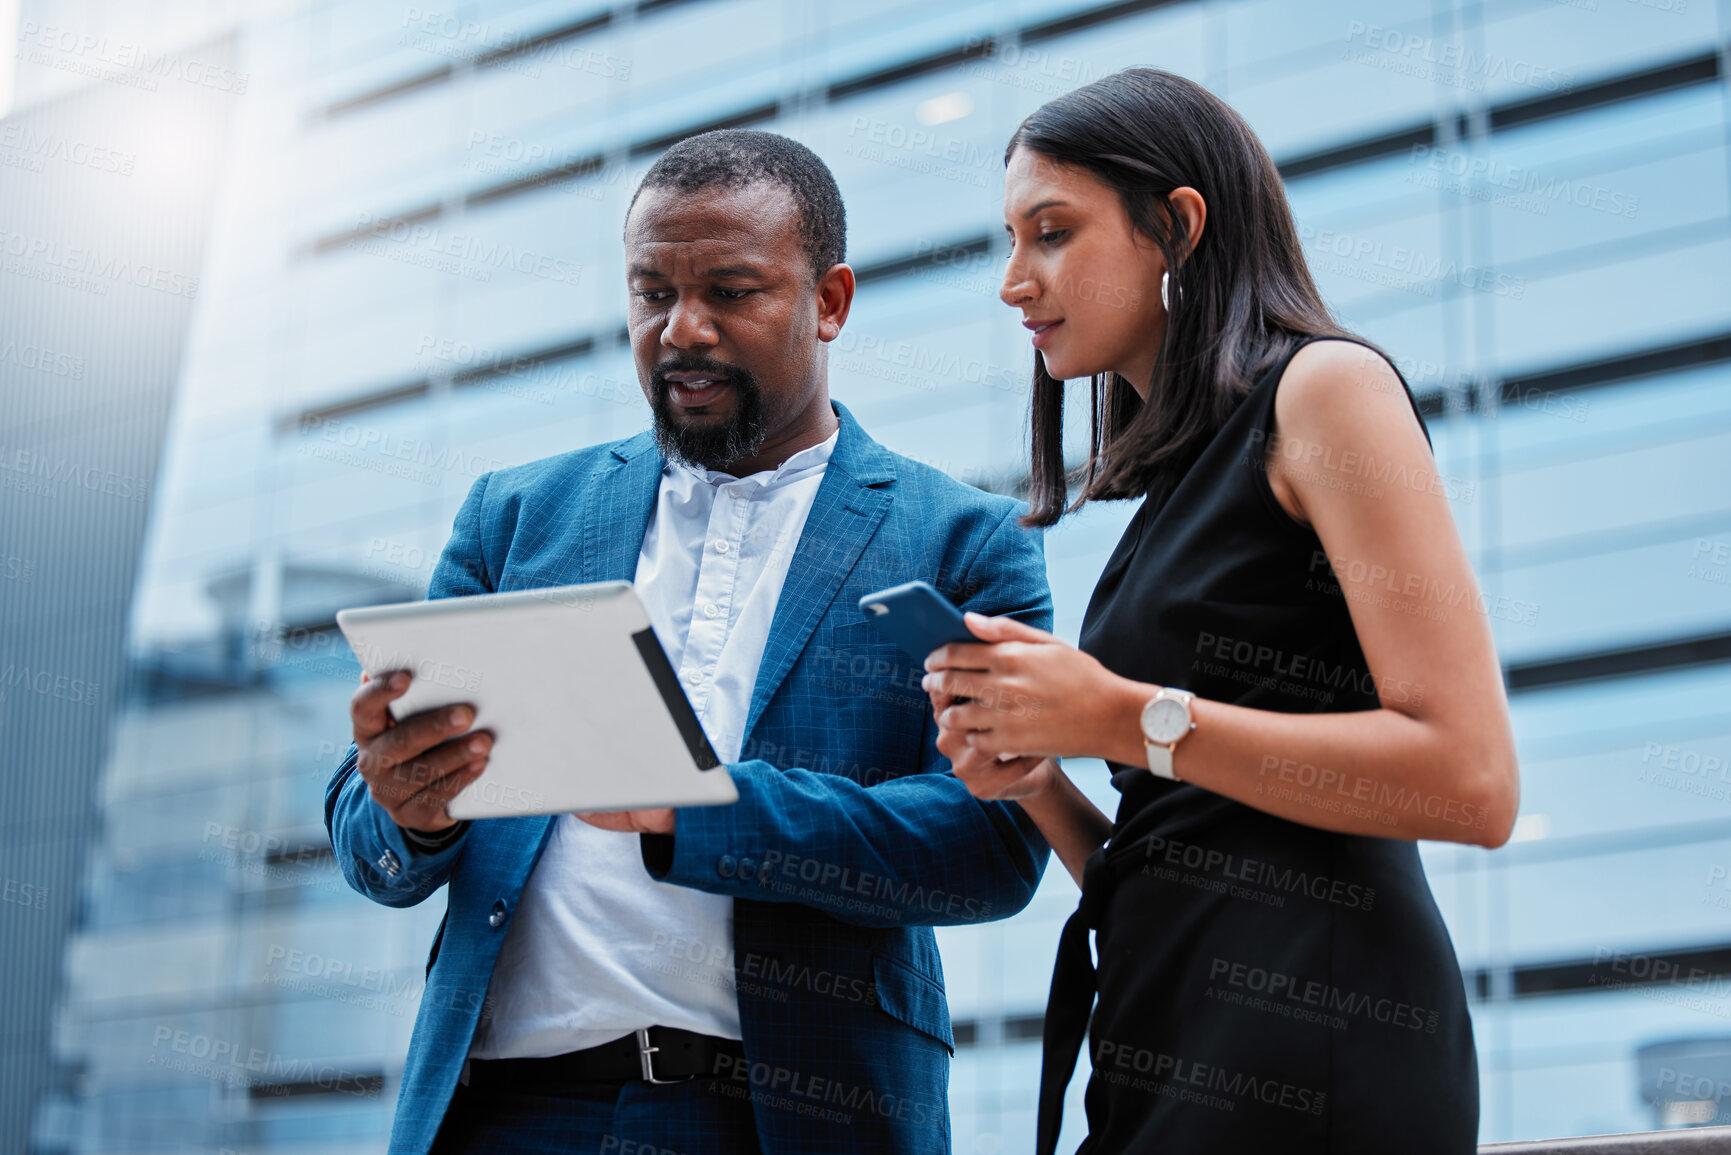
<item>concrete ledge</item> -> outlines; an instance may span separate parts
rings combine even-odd
[[[1721,1126],[1560,1139],[1486,1144],[1477,1149],[1481,1155],[1621,1155],[1731,1155],[1731,1127]]]

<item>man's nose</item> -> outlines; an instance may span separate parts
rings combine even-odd
[[[718,343],[719,337],[711,316],[700,306],[691,302],[676,302],[670,311],[660,340],[664,346],[681,349],[712,347]]]

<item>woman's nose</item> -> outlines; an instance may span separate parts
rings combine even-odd
[[[999,295],[1003,303],[1012,307],[1019,307],[1034,299],[1037,295],[1036,287],[1017,261],[1012,260],[1007,266],[1000,286]]]

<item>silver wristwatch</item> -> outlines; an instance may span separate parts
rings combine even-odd
[[[1157,776],[1179,782],[1173,766],[1175,745],[1195,727],[1189,704],[1194,695],[1188,691],[1167,687],[1157,692],[1143,707],[1140,720],[1145,742],[1148,769]]]

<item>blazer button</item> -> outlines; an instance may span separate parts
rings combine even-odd
[[[723,854],[717,860],[716,869],[719,876],[725,879],[734,878],[737,868],[737,863],[733,855]]]
[[[748,881],[753,877],[756,871],[757,865],[754,859],[747,857],[739,859],[738,876],[741,881]]]
[[[493,905],[491,912],[488,917],[489,926],[496,929],[502,926],[506,920],[506,906],[502,900],[498,900]]]

